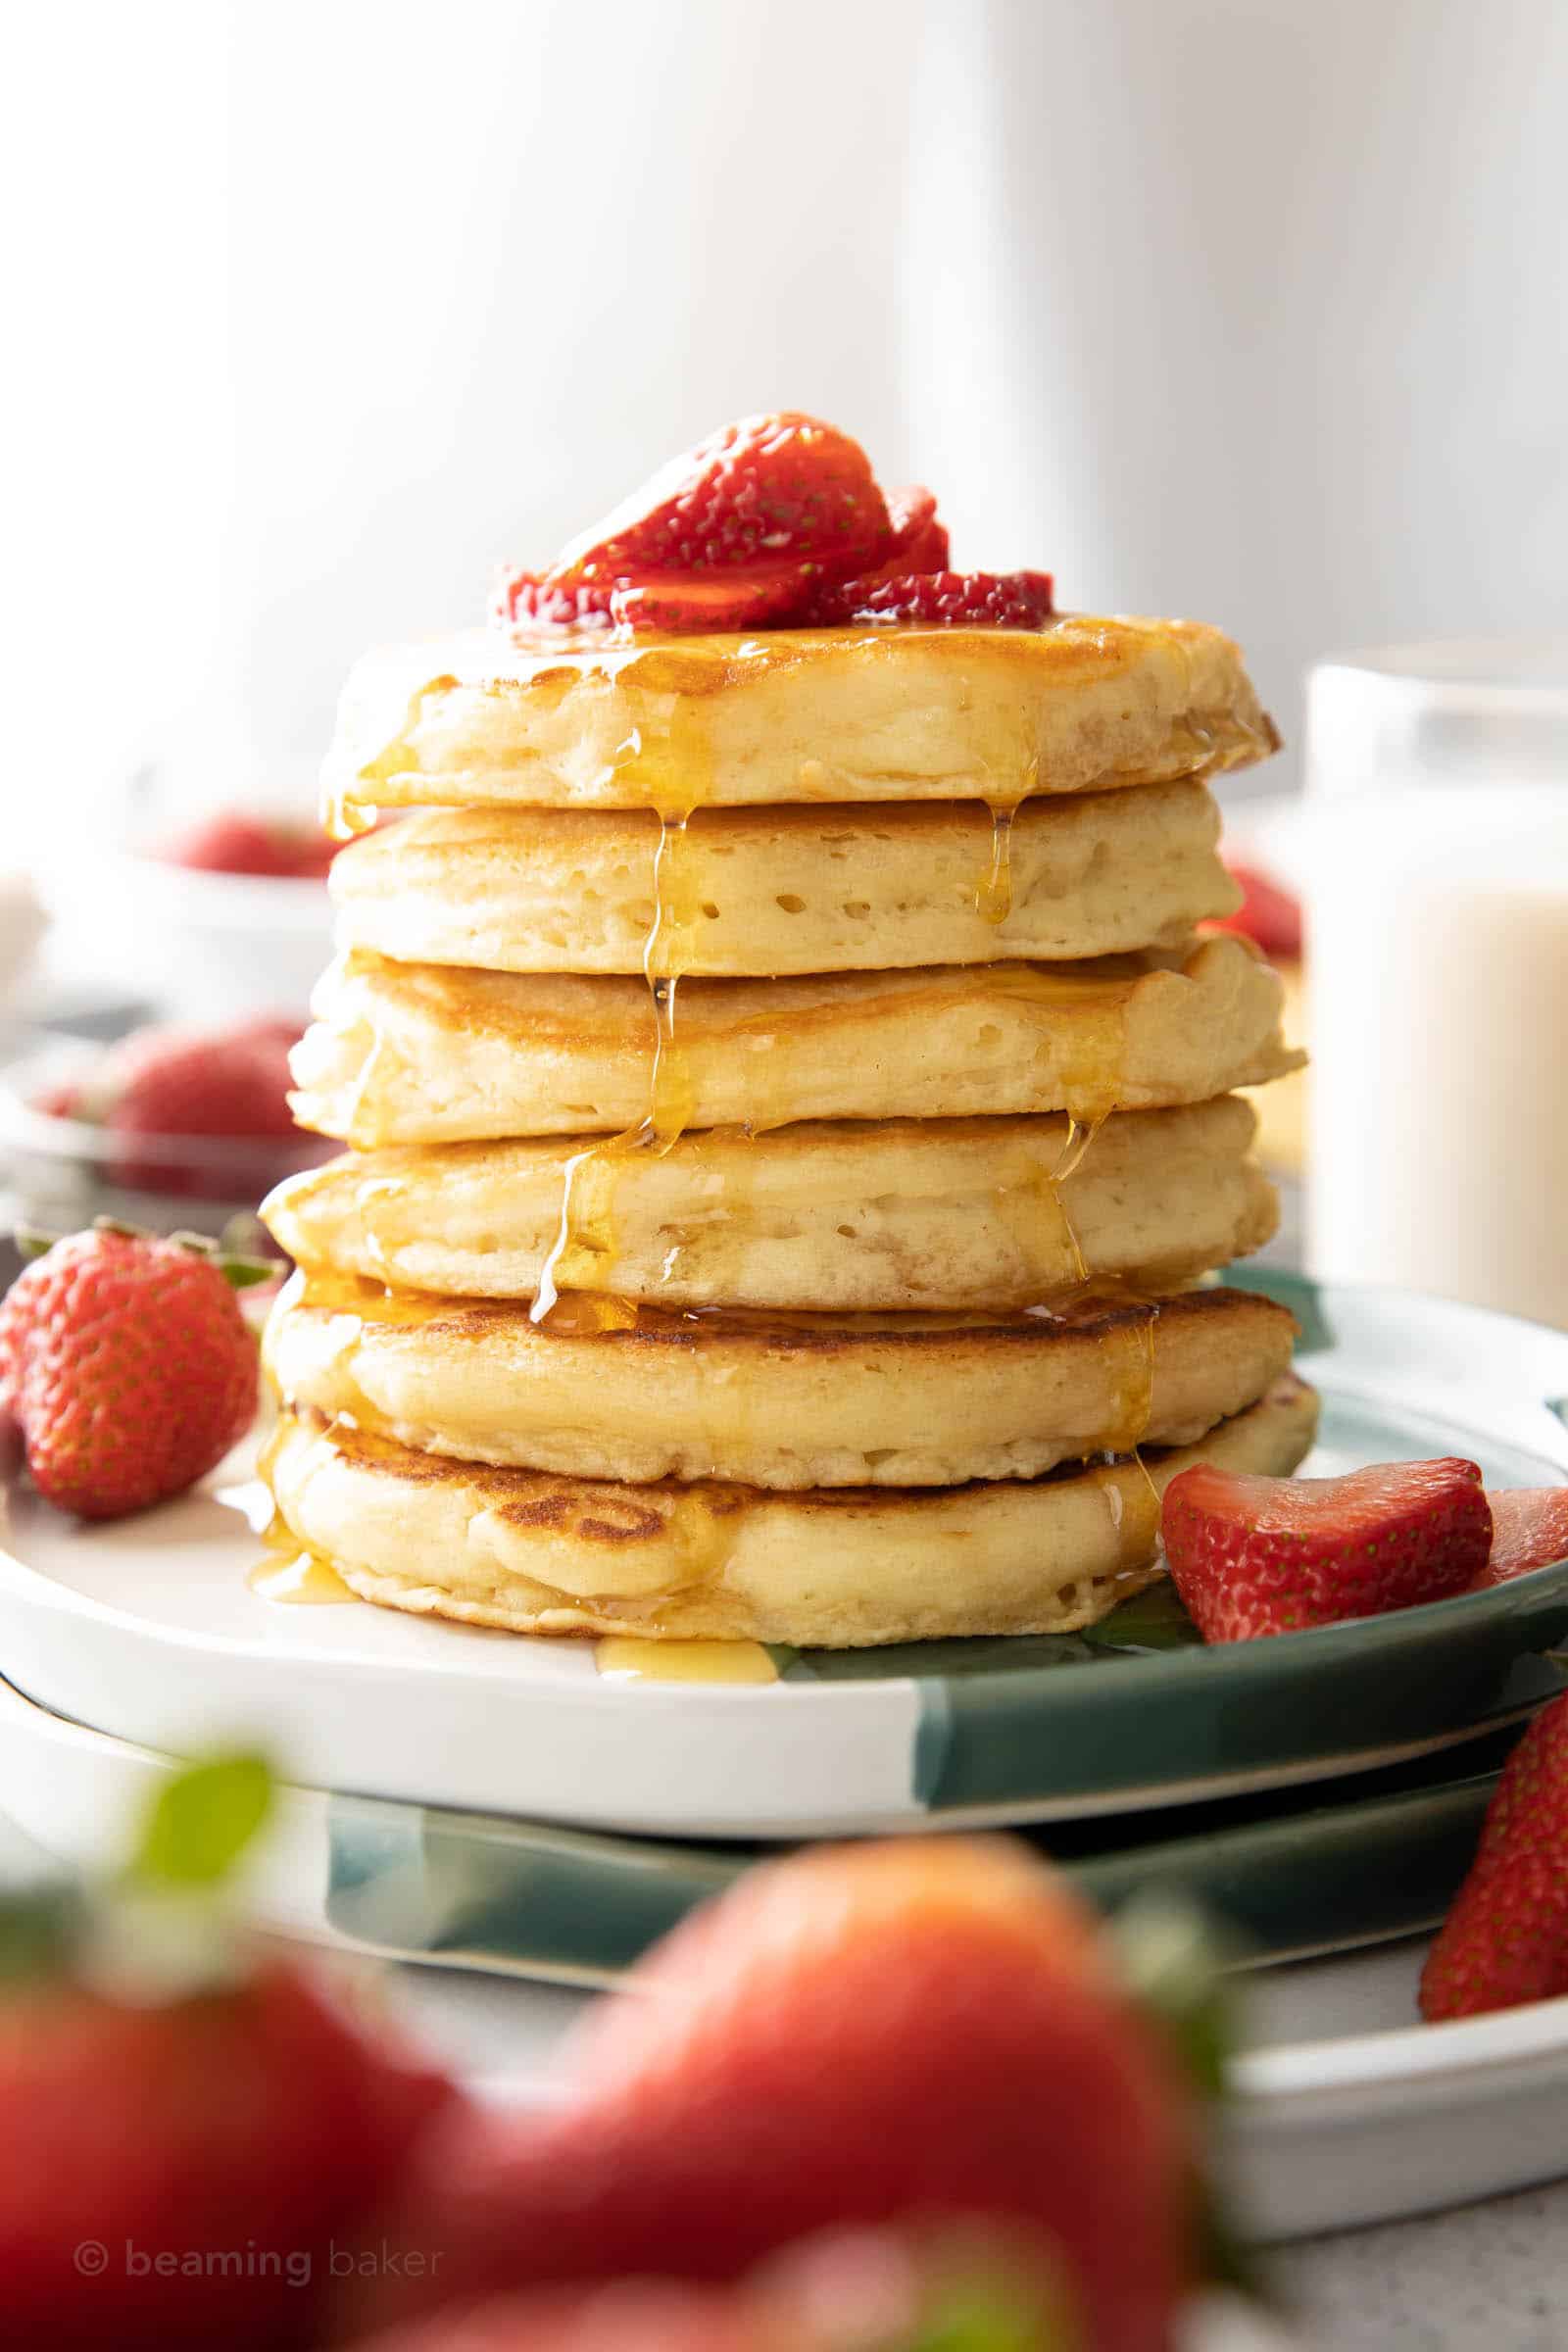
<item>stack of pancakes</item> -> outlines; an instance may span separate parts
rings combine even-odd
[[[340,815],[415,809],[351,845],[333,867],[343,948],[296,1058],[299,1118],[353,1149],[273,1195],[268,1219],[301,1270],[271,1320],[267,1352],[283,1410],[266,1466],[282,1527],[369,1600],[514,1630],[837,1645],[1081,1628],[1157,1573],[1157,1494],[1194,1458],[1278,1474],[1296,1466],[1311,1440],[1315,1400],[1289,1373],[1293,1321],[1271,1300],[1199,1280],[1273,1231],[1275,1197],[1249,1157],[1254,1113],[1230,1091],[1285,1073],[1278,979],[1242,940],[1195,932],[1235,906],[1206,777],[1274,747],[1231,642],[1197,624],[1064,617],[1045,629],[880,627],[635,640],[485,637],[364,663],[347,692],[328,780]]]

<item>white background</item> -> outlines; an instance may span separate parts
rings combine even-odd
[[[137,0],[136,6],[55,3],[10,21],[3,200],[10,235],[4,502],[8,846],[79,843],[94,797],[151,745],[181,745],[196,788],[221,798],[237,779],[303,791],[344,666],[367,641],[469,620],[502,556],[540,557],[672,451],[734,413],[783,404],[820,410],[863,438],[884,474],[937,485],[963,564],[1054,567],[1064,604],[1212,616],[1240,633],[1289,732],[1302,665],[1322,650],[1400,636],[1568,624],[1568,8],[1553,0]]]

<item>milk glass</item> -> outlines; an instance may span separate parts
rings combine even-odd
[[[1313,1062],[1308,1263],[1323,1278],[1405,1286],[1568,1327],[1568,638],[1420,645],[1326,662],[1309,683],[1305,859]]]

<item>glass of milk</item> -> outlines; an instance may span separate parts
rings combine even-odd
[[[1322,663],[1309,680],[1304,851],[1313,1063],[1308,1264],[1322,1278],[1409,1287],[1568,1327],[1568,639],[1417,645]]]

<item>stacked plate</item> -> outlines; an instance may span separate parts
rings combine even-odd
[[[1107,1864],[1106,1890],[1152,1876],[1192,1877],[1267,1950],[1316,1949],[1427,1923],[1441,1906],[1448,1867],[1362,1877],[1362,1897],[1337,1879],[1343,1832],[1312,1809],[1395,1800],[1406,1825],[1413,1783],[1352,1780],[1423,1766],[1423,1789],[1475,1775],[1467,1745],[1517,1722],[1558,1683],[1544,1652],[1568,1633],[1568,1562],[1499,1589],[1383,1618],[1248,1644],[1202,1648],[1163,1587],[1139,1594],[1083,1634],[842,1651],[775,1651],[778,1680],[756,1685],[638,1683],[600,1675],[587,1647],[419,1621],[364,1606],[281,1609],[257,1596],[245,1571],[262,1566],[266,1494],[237,1459],[191,1496],[113,1528],[72,1525],[18,1488],[0,1570],[0,1628],[8,1680],[42,1706],[128,1741],[181,1753],[241,1734],[263,1739],[303,1786],[390,1805],[400,1929],[371,1938],[416,1951],[453,1949],[452,1924],[434,1879],[409,1909],[408,1807],[443,1809],[417,1832],[464,1850],[468,1894],[490,1921],[479,1940],[490,1959],[598,1973],[629,1956],[612,1890],[627,1872],[620,1840],[762,1840],[987,1822],[1036,1824],[1046,1843]],[[1321,1293],[1293,1278],[1254,1274],[1302,1323],[1302,1365],[1323,1398],[1322,1437],[1307,1469],[1334,1471],[1368,1459],[1465,1450],[1494,1485],[1539,1485],[1568,1478],[1568,1337],[1482,1312],[1384,1293]],[[534,1851],[519,1823],[569,1827],[576,1948],[532,1952],[539,1919],[511,1892],[516,1858]],[[1275,1920],[1267,1887],[1281,1851],[1301,1859],[1305,1839],[1324,1860]],[[346,1867],[360,1900],[373,1904],[375,1836]],[[635,1877],[668,1863],[684,1886],[688,1856],[640,1842]]]
[[[250,1736],[284,1759],[294,1780],[257,1893],[263,1911],[287,1931],[443,1966],[590,1986],[609,1983],[677,1917],[783,1837],[1016,1822],[1108,1905],[1149,1886],[1182,1886],[1238,1929],[1254,1958],[1281,1963],[1256,1981],[1231,2129],[1252,2227],[1275,2235],[1374,2219],[1542,2179],[1559,2169],[1568,2082],[1568,2002],[1433,2029],[1415,2024],[1416,1933],[1438,1919],[1464,1869],[1502,1756],[1521,1722],[1563,1679],[1545,1652],[1568,1634],[1568,1561],[1494,1591],[1362,1623],[1215,1650],[1199,1646],[1170,1603],[1141,1594],[1083,1636],[923,1644],[900,1651],[779,1654],[780,1680],[760,1687],[616,1683],[577,1648],[360,1607],[277,1608],[249,1588],[268,1501],[241,1458],[192,1496],[113,1528],[72,1526],[16,1487],[0,1560],[0,1769],[8,1809],[46,1849],[86,1860],[113,1843],[119,1812],[176,1754]],[[1309,1473],[1400,1454],[1465,1450],[1495,1485],[1568,1480],[1568,1335],[1396,1294],[1320,1292],[1288,1277],[1255,1276],[1303,1323],[1302,1368],[1323,1396],[1322,1432]],[[561,2021],[516,2001],[494,2012],[500,2047],[536,2047]]]

